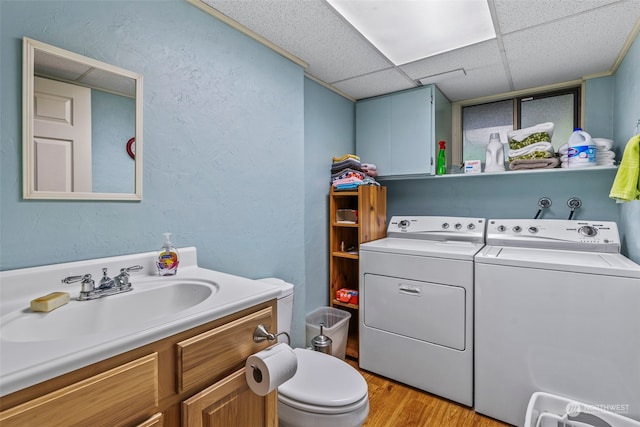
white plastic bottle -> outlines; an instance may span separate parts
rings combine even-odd
[[[568,143],[568,164],[569,168],[575,168],[596,166],[596,146],[591,137],[590,134],[584,131],[580,128],[576,128],[570,137]]]
[[[496,172],[505,170],[504,161],[504,147],[500,139],[500,133],[491,133],[489,142],[486,148],[485,172]]]
[[[160,276],[168,276],[175,275],[177,272],[179,261],[178,251],[172,246],[170,239],[171,233],[164,233],[165,241],[161,250],[158,252],[157,263],[158,272]]]

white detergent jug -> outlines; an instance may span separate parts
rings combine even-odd
[[[505,170],[504,161],[504,148],[502,142],[500,141],[500,137],[499,133],[492,133],[490,136],[490,140],[488,144],[486,149],[485,172],[496,172]]]
[[[576,128],[570,137],[568,143],[568,164],[569,168],[587,167],[596,166],[596,146],[591,137],[590,134],[584,131],[580,128]]]

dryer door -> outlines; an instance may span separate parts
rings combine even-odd
[[[369,327],[458,350],[465,350],[465,288],[459,287],[371,274],[364,274],[364,299],[363,304],[364,324]]]

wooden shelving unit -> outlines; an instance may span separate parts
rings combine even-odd
[[[346,353],[349,357],[357,359],[359,354],[359,305],[337,301],[336,296],[336,291],[343,288],[359,290],[359,244],[386,237],[387,222],[386,215],[386,187],[374,186],[361,186],[355,191],[335,191],[331,187],[330,196],[330,225],[329,229],[330,271],[330,306],[348,311],[351,315]],[[339,209],[348,209],[357,210],[357,223],[337,222],[337,213]]]

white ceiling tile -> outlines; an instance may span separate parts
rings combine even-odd
[[[206,3],[289,52],[309,63],[308,72],[323,81],[329,83],[387,68],[393,65],[375,49],[360,34],[356,32],[330,7],[321,0],[248,0],[244,1],[232,0],[203,0]]]
[[[569,16],[600,7],[613,3],[620,2],[620,0],[530,0],[526,1],[506,0],[494,0],[495,7],[499,25],[499,29],[502,34],[507,34],[517,30],[523,29],[546,23]]]
[[[481,43],[404,65],[397,69],[324,0],[200,0],[225,14],[239,23],[308,63],[307,73],[357,99],[365,98],[412,87],[419,78],[464,67],[467,73],[465,77],[441,81],[437,85],[450,100],[456,101],[558,83],[581,78],[588,75],[610,71],[640,16],[640,0],[487,0],[495,9],[497,39]]]
[[[501,58],[496,40],[491,40],[470,46],[400,66],[399,68],[415,80],[428,76],[445,72],[460,68],[468,69],[497,64],[501,64]]]
[[[335,83],[333,86],[348,94],[358,100],[397,91],[411,88],[416,86],[401,73],[394,69],[388,69],[383,71],[373,73]]]
[[[466,71],[466,76],[448,78],[436,83],[439,89],[452,101],[457,101],[505,92],[512,90],[504,67],[496,40],[491,40],[426,59],[401,66],[400,69],[415,80],[432,75],[444,73],[461,67]]]
[[[640,0],[632,3],[622,2],[558,21],[503,36],[503,41],[514,85],[516,90],[548,84],[554,82],[568,81],[581,78],[587,75],[609,71],[614,63],[628,35],[633,28],[640,14]]]

